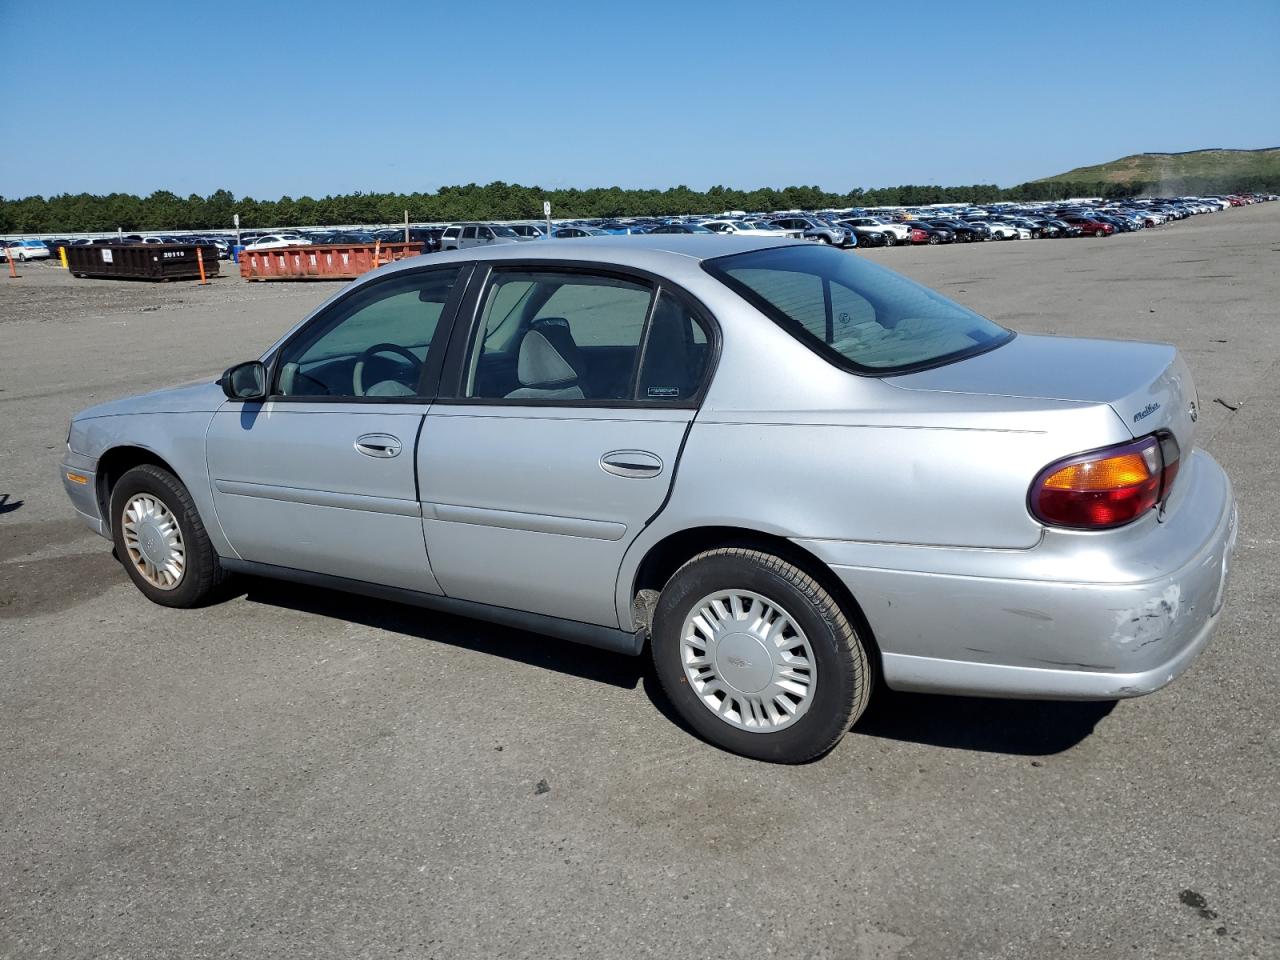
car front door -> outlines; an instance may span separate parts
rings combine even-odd
[[[281,346],[271,363],[271,396],[262,402],[228,401],[214,416],[206,436],[206,454],[218,522],[240,559],[430,593],[440,593],[424,547],[415,466],[415,445],[430,396],[435,390],[449,325],[470,268],[454,266],[400,272],[359,286],[320,313]]]
[[[616,628],[615,582],[625,550],[665,503],[685,435],[693,419],[713,352],[712,326],[701,309],[679,291],[648,279],[603,268],[569,269],[531,263],[478,271],[450,346],[441,396],[428,413],[418,451],[424,530],[436,577],[448,596]],[[465,337],[462,316],[473,318]]]

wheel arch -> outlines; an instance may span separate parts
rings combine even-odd
[[[880,676],[880,652],[875,636],[859,603],[847,586],[816,555],[783,536],[741,526],[709,525],[684,529],[669,534],[649,547],[636,569],[629,590],[635,625],[648,633],[653,609],[658,595],[674,573],[686,562],[704,551],[727,547],[743,547],[769,552],[799,567],[819,582],[838,602],[867,646],[876,674]]]
[[[111,514],[110,507],[111,495],[115,485],[128,470],[146,464],[151,464],[167,471],[185,484],[179,472],[168,462],[153,450],[133,445],[120,445],[107,450],[99,457],[97,471],[97,486],[96,493],[106,529],[111,529]]]

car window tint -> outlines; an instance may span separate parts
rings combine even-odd
[[[339,398],[412,396],[417,393],[418,380],[444,308],[460,270],[456,268],[405,274],[363,287],[317,318],[300,337],[285,346],[279,366],[276,395],[294,397],[322,396]]]
[[[653,291],[648,285],[611,277],[545,272],[502,271],[495,274],[483,298],[481,333],[473,347],[466,395],[477,398],[522,400],[607,401],[632,399],[634,374]]]
[[[700,321],[680,298],[663,289],[654,304],[642,362],[636,396],[641,400],[664,402],[687,400],[697,392],[708,362],[708,336]]]
[[[862,260],[822,246],[774,248],[705,261],[704,268],[747,297],[789,332],[833,361],[871,370],[903,370],[968,354],[1009,338],[1009,332],[983,317],[907,279]]]

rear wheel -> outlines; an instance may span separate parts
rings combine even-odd
[[[870,660],[859,635],[834,597],[806,571],[770,553],[744,548],[722,548],[699,554],[679,569],[664,588],[655,611],[651,650],[660,683],[680,716],[702,737],[725,750],[758,759],[783,763],[805,762],[830,750],[864,711],[872,688]]]
[[[1103,229],[1099,229],[1095,231],[1095,237],[1102,238],[1106,236],[1106,231]]]
[[[166,469],[150,464],[144,464],[129,470],[120,477],[111,494],[111,517],[112,535],[118,557],[139,590],[153,602],[170,607],[195,607],[214,597],[226,577],[189,493],[184,485]]]
[[[928,243],[931,245],[935,245],[940,242],[940,238],[935,234],[928,237]]]

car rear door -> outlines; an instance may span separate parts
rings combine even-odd
[[[215,414],[206,436],[206,455],[218,521],[240,559],[431,593],[440,593],[424,547],[415,468],[415,446],[429,400],[437,383],[450,323],[471,268],[453,265],[398,272],[359,287],[321,312],[280,347],[272,362],[272,396],[261,402],[229,401]]]
[[[603,267],[553,267],[536,261],[478,270],[460,317],[473,317],[468,329],[459,321],[446,365],[445,386],[425,421],[418,453],[424,532],[436,577],[447,596],[600,625],[617,626],[615,583],[625,550],[665,503],[682,445],[700,399],[713,353],[714,329],[704,311],[678,290],[649,278]]]

